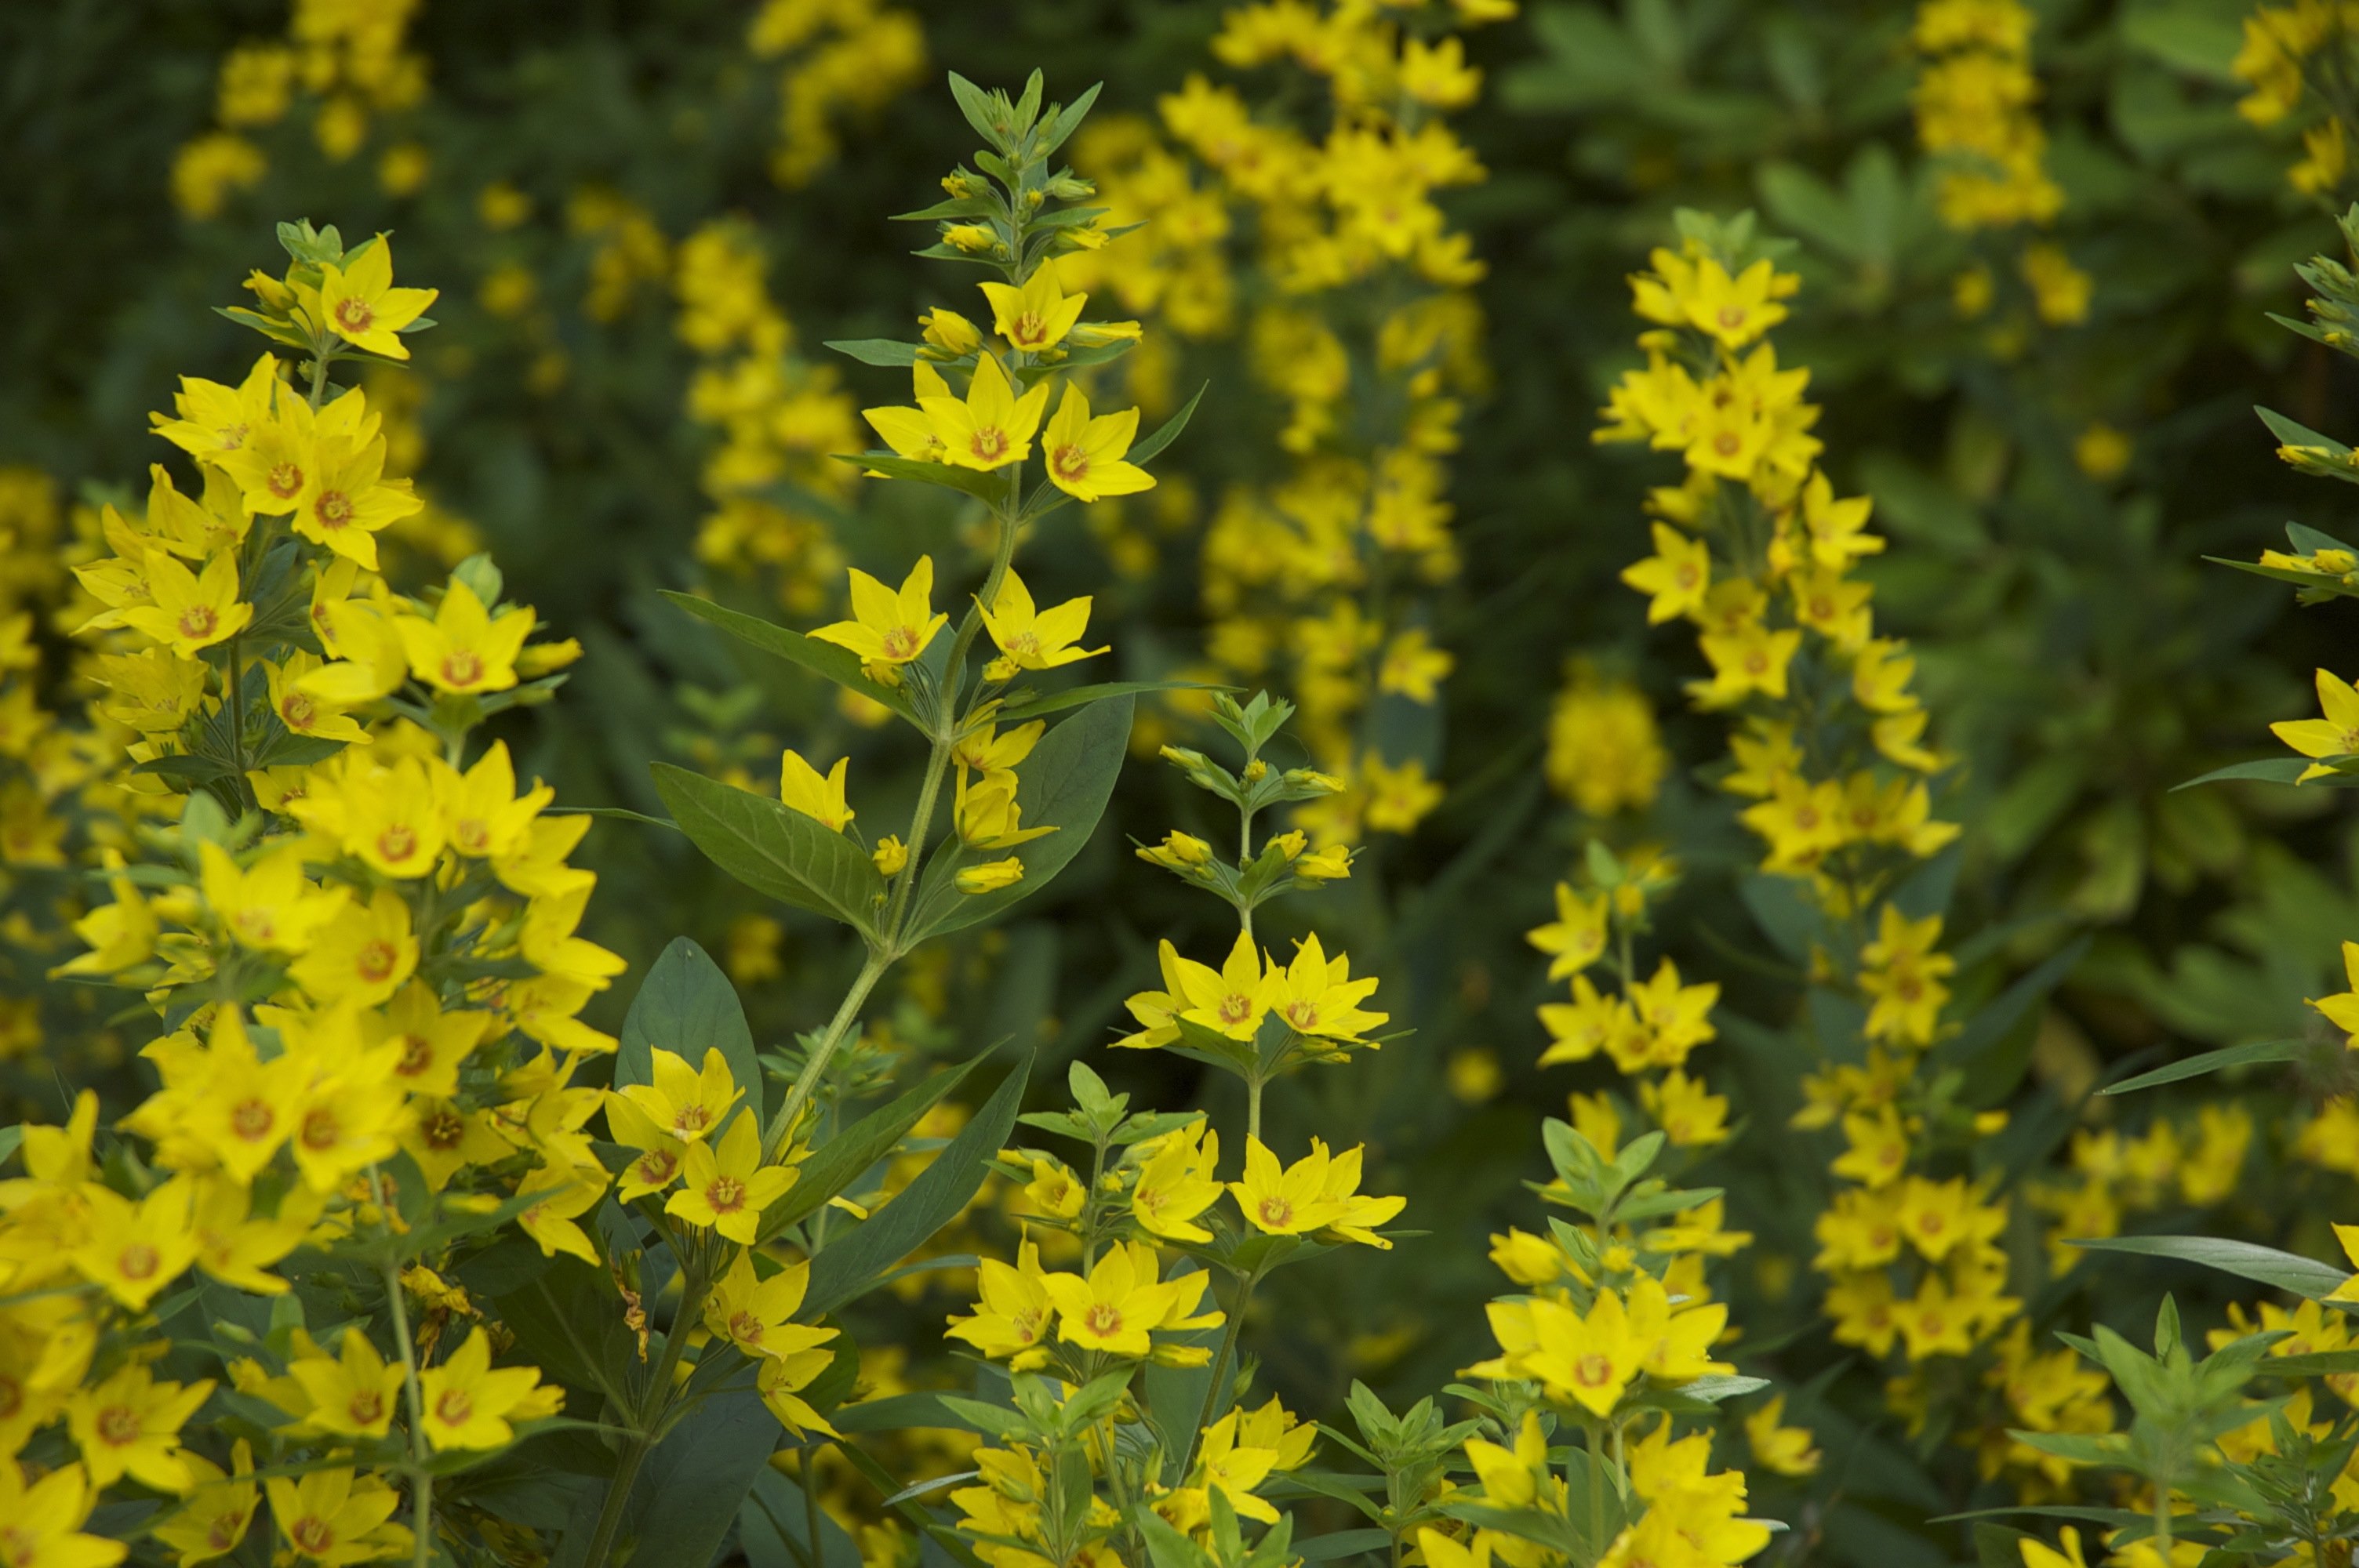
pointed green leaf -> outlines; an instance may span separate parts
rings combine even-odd
[[[837,460],[890,478],[909,480],[956,491],[995,505],[1007,499],[1008,482],[1001,474],[905,458],[884,452],[870,452],[862,454],[836,454]]]
[[[824,1248],[813,1259],[803,1314],[813,1318],[837,1310],[872,1290],[896,1266],[962,1212],[987,1174],[990,1158],[1003,1146],[1014,1126],[1028,1075],[1028,1062],[1014,1068],[972,1120],[901,1193],[846,1235]]]
[[[731,610],[704,598],[672,590],[661,590],[662,596],[697,618],[728,633],[753,646],[794,663],[843,687],[882,704],[914,724],[919,721],[904,691],[869,679],[863,672],[860,658],[847,649],[804,635],[756,616]]]
[[[870,339],[824,341],[823,346],[866,364],[886,367],[908,367],[914,365],[919,356],[919,345],[894,340]]]
[[[652,1052],[665,1049],[685,1059],[691,1068],[701,1069],[707,1050],[720,1050],[758,1127],[764,1119],[764,1081],[752,1034],[734,988],[716,963],[694,941],[685,936],[674,938],[645,977],[623,1022],[614,1065],[615,1087],[652,1083]]]
[[[2252,1243],[2211,1237],[2126,1236],[2068,1240],[2067,1244],[2082,1249],[2166,1258],[2195,1263],[2270,1285],[2314,1300],[2322,1300],[2341,1286],[2348,1276],[2344,1271],[2306,1257]]]
[[[2224,766],[2172,786],[2173,792],[2212,783],[2251,779],[2292,784],[2310,764],[2310,760],[2299,757],[2273,757]]]
[[[2311,1047],[2301,1040],[2281,1040],[2251,1044],[2203,1053],[2102,1088],[2099,1093],[2109,1096],[2130,1093],[2241,1065],[2297,1061],[2306,1054]]]
[[[766,1239],[817,1211],[827,1201],[846,1190],[877,1162],[886,1157],[923,1115],[957,1086],[984,1058],[980,1055],[958,1066],[935,1075],[821,1142],[798,1169],[796,1184],[762,1216],[761,1234]]]
[[[657,789],[679,827],[713,863],[744,883],[777,900],[839,920],[874,941],[876,914],[886,887],[871,859],[852,839],[774,800],[662,762],[652,767]]]
[[[1000,722],[1019,720],[1120,697],[1178,690],[1233,690],[1236,688],[1201,682],[1142,680],[1099,683],[1047,693],[1017,692],[1005,701],[998,716]]]
[[[1169,445],[1184,429],[1209,386],[1206,382],[1178,413],[1146,438],[1134,444],[1126,455],[1127,460],[1143,467]]]

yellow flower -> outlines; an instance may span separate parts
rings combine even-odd
[[[209,839],[200,845],[201,884],[208,908],[241,946],[263,950],[299,954],[311,944],[314,933],[342,909],[347,898],[342,889],[322,892],[305,879],[302,848],[296,844],[281,844],[242,871],[225,849]]]
[[[715,1148],[711,1141],[694,1141],[686,1148],[683,1185],[668,1199],[665,1211],[695,1226],[712,1227],[729,1239],[751,1246],[757,1238],[761,1213],[788,1191],[797,1178],[791,1168],[761,1165],[761,1134],[750,1114],[735,1117]]]
[[[780,796],[783,805],[841,834],[856,815],[845,798],[848,758],[838,760],[825,776],[821,775],[797,751],[787,749],[781,757]]]
[[[1246,1221],[1266,1234],[1305,1235],[1326,1228],[1347,1239],[1388,1249],[1392,1243],[1369,1228],[1396,1217],[1406,1206],[1406,1198],[1359,1195],[1363,1150],[1357,1147],[1332,1156],[1322,1141],[1313,1138],[1310,1154],[1282,1169],[1275,1154],[1256,1138],[1249,1138],[1245,1178],[1229,1188]]]
[[[32,1479],[16,1460],[0,1457],[0,1519],[6,1519],[5,1535],[0,1535],[0,1560],[10,1568],[110,1568],[128,1554],[128,1543],[79,1532],[97,1498],[89,1477],[79,1465],[68,1465]]]
[[[576,1219],[601,1201],[608,1182],[603,1172],[543,1165],[529,1173],[516,1189],[516,1196],[533,1195],[537,1199],[518,1215],[517,1225],[537,1243],[545,1258],[563,1252],[597,1267],[603,1267],[598,1251]]]
[[[947,357],[954,359],[973,352],[981,344],[981,332],[974,323],[960,313],[937,306],[919,318],[922,337],[927,343],[942,351]]]
[[[2315,759],[2330,759],[2359,752],[2359,689],[2322,668],[2316,670],[2315,687],[2324,718],[2273,723],[2272,734],[2300,754]],[[2296,783],[2332,774],[2335,770],[2320,761],[2305,770]]]
[[[293,1550],[295,1560],[326,1568],[407,1554],[412,1546],[411,1531],[390,1519],[400,1500],[400,1493],[375,1476],[342,1468],[315,1471],[298,1478],[273,1476],[265,1483],[275,1523]]]
[[[156,1295],[189,1268],[196,1257],[197,1240],[190,1225],[193,1191],[184,1181],[170,1181],[154,1189],[136,1204],[106,1189],[91,1186],[82,1191],[88,1212],[71,1256],[76,1269],[121,1304],[136,1312],[144,1310]]]
[[[1044,670],[1107,653],[1109,648],[1083,649],[1073,646],[1085,633],[1092,606],[1089,595],[1074,599],[1041,612],[1017,574],[1012,569],[1006,574],[991,605],[979,607],[985,629],[1005,657],[995,663],[995,678],[1006,679],[1017,669]]]
[[[312,448],[312,467],[294,508],[293,529],[368,571],[378,566],[375,535],[397,520],[424,509],[408,480],[386,480],[382,474],[386,448],[382,438],[363,442],[324,433]],[[319,423],[324,431],[332,410],[321,414]],[[361,397],[357,391],[338,404]]]
[[[1134,1218],[1148,1232],[1172,1240],[1210,1242],[1212,1234],[1192,1221],[1218,1199],[1223,1189],[1215,1175],[1218,1161],[1218,1138],[1201,1119],[1158,1140],[1152,1154],[1140,1167],[1132,1193],[1131,1211]]]
[[[919,657],[947,622],[947,615],[932,612],[930,602],[934,567],[929,556],[923,556],[897,591],[855,568],[849,574],[853,620],[817,628],[810,636],[845,648],[858,655],[866,665],[891,673]]]
[[[507,690],[517,684],[516,660],[536,620],[530,608],[514,608],[493,617],[465,581],[451,579],[431,622],[413,614],[397,614],[393,622],[413,674],[435,689],[458,695]]]
[[[406,1375],[399,1362],[388,1363],[376,1351],[363,1330],[357,1325],[345,1329],[340,1356],[332,1358],[321,1353],[289,1361],[287,1371],[310,1398],[312,1408],[303,1420],[307,1427],[323,1433],[353,1437],[379,1437],[387,1433]]]
[[[1136,436],[1139,411],[1136,408],[1093,418],[1088,399],[1075,384],[1068,383],[1057,411],[1049,422],[1043,445],[1048,477],[1060,489],[1085,504],[1104,497],[1143,492],[1156,485],[1155,477],[1125,458]]]
[[[1013,1267],[995,1259],[984,1259],[979,1265],[979,1298],[966,1317],[951,1316],[946,1335],[972,1345],[986,1357],[1010,1360],[1012,1369],[1023,1370],[1039,1361],[1038,1348],[1054,1320],[1055,1308],[1045,1284],[1037,1245],[1027,1238],[1019,1242],[1017,1263]]]
[[[1189,1329],[1220,1325],[1225,1319],[1218,1311],[1190,1317],[1211,1279],[1201,1269],[1159,1281],[1156,1249],[1145,1243],[1126,1242],[1111,1246],[1085,1279],[1066,1273],[1047,1274],[1040,1282],[1056,1307],[1060,1340],[1091,1350],[1127,1357],[1146,1357],[1154,1349],[1149,1334],[1155,1329]]]
[[[1554,887],[1558,920],[1526,933],[1527,941],[1536,948],[1552,957],[1546,978],[1551,981],[1577,974],[1603,955],[1608,939],[1610,898],[1603,892],[1583,898],[1562,881]]]
[[[988,472],[1027,459],[1047,403],[1049,386],[1044,382],[1018,397],[996,358],[985,354],[979,359],[963,401],[947,394],[921,397],[919,403],[943,449],[942,462]]]
[[[862,410],[863,417],[893,452],[903,459],[942,463],[946,449],[922,406],[925,398],[951,398],[948,384],[934,366],[921,360],[913,366],[913,395],[920,406],[886,406]]]
[[[961,869],[955,874],[955,884],[962,893],[978,894],[999,891],[1020,882],[1025,875],[1021,860],[1011,856],[1004,859]]]
[[[515,1434],[507,1418],[532,1399],[540,1378],[536,1368],[491,1368],[491,1348],[485,1330],[478,1325],[445,1363],[425,1369],[419,1377],[423,1408],[423,1432],[433,1449],[485,1449],[505,1446]]]
[[[2076,1527],[2067,1525],[2060,1530],[2059,1547],[2053,1548],[2028,1537],[2021,1538],[2017,1543],[2024,1568],[2089,1568],[2082,1551],[2081,1534]]]
[[[1535,1299],[1528,1305],[1532,1342],[1516,1360],[1516,1370],[1543,1383],[1552,1397],[1571,1401],[1600,1417],[1608,1416],[1641,1368],[1645,1347],[1633,1334],[1623,1299],[1611,1289],[1600,1291],[1585,1317],[1557,1300]]]
[[[324,324],[353,347],[395,360],[407,360],[410,353],[396,334],[414,322],[439,295],[437,290],[393,287],[389,243],[382,234],[344,258],[345,265],[322,264],[320,302]]]
[[[223,551],[205,565],[201,575],[193,573],[165,551],[149,551],[144,570],[152,602],[122,611],[121,621],[186,660],[193,658],[203,649],[223,642],[244,629],[253,620],[253,606],[240,601],[235,552]]]
[[[165,1521],[152,1529],[157,1539],[178,1552],[177,1568],[186,1568],[226,1555],[244,1541],[260,1500],[260,1487],[254,1483],[251,1443],[241,1437],[232,1446],[233,1473],[224,1473],[215,1465],[192,1452],[181,1455],[194,1483],[187,1501]],[[93,1568],[109,1559],[99,1557],[62,1557],[59,1560]],[[0,1495],[5,1495],[5,1483],[0,1483]]]
[[[1363,758],[1359,774],[1367,797],[1363,815],[1366,827],[1373,831],[1408,834],[1441,802],[1445,792],[1440,784],[1430,781],[1423,760],[1413,758],[1397,766],[1387,764],[1377,753],[1370,752]]]
[[[879,840],[872,853],[872,860],[881,876],[890,878],[899,874],[908,864],[908,851],[906,844],[897,835],[888,835]]]
[[[701,1311],[708,1332],[732,1344],[749,1357],[791,1357],[837,1338],[837,1330],[789,1323],[806,1295],[810,1269],[808,1261],[799,1260],[762,1279],[756,1272],[751,1251],[740,1251],[708,1295]]]
[[[744,1090],[735,1084],[727,1061],[719,1048],[708,1048],[700,1069],[674,1052],[658,1048],[651,1053],[652,1081],[609,1092],[609,1106],[618,1099],[640,1110],[663,1135],[687,1143],[700,1141],[722,1128]]]
[[[992,307],[995,330],[1016,350],[1037,354],[1055,346],[1076,323],[1087,298],[1085,294],[1065,295],[1061,289],[1052,264],[1043,263],[1021,288],[994,282],[979,285]]]
[[[126,1365],[103,1381],[77,1392],[67,1405],[68,1426],[94,1488],[105,1489],[126,1475],[156,1489],[179,1494],[194,1482],[180,1453],[179,1429],[209,1396],[215,1384],[209,1379],[187,1385],[154,1379],[147,1364]]]
[[[289,970],[295,979],[315,998],[329,1004],[347,1002],[364,1008],[382,1004],[408,980],[419,955],[407,903],[393,890],[380,888],[365,905],[347,902],[336,914],[320,926]]]
[[[1315,932],[1302,940],[1291,963],[1282,968],[1271,961],[1264,979],[1265,1007],[1280,1014],[1296,1033],[1339,1044],[1364,1044],[1365,1033],[1388,1022],[1389,1014],[1361,1010],[1359,1004],[1372,995],[1379,982],[1373,976],[1352,981],[1347,955],[1329,960]]]

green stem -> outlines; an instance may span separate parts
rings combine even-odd
[[[799,1114],[815,1093],[825,1066],[850,1031],[860,1008],[892,961],[888,955],[872,950],[821,1037],[797,1076],[784,1103],[773,1119],[765,1137],[766,1159],[774,1162],[779,1158]]]
[[[633,1435],[624,1446],[584,1559],[585,1568],[603,1568],[611,1555],[636,1476],[654,1445],[671,1399],[673,1380],[690,1325],[690,1314],[701,1312],[705,1282],[701,1248],[691,1247],[682,1260],[682,1295],[645,1393]]]
[[[1589,1529],[1593,1560],[1603,1557],[1606,1548],[1603,1518],[1604,1499],[1604,1457],[1602,1452],[1597,1425],[1591,1423],[1586,1431],[1589,1459]]]
[[[1246,1080],[1248,1092],[1248,1141],[1257,1141],[1260,1135],[1261,1111],[1264,1080],[1256,1074],[1248,1076]]]
[[[1262,1273],[1258,1266],[1245,1276],[1223,1331],[1223,1336],[1212,1365],[1212,1376],[1194,1429],[1190,1434],[1174,1485],[1185,1485],[1202,1431],[1212,1421],[1214,1406],[1219,1400],[1227,1366],[1234,1350],[1252,1293]]]
[[[2169,1488],[2158,1483],[2155,1489],[2156,1499],[2154,1508],[2155,1524],[2159,1561],[2165,1564],[2172,1563],[2173,1544],[2172,1516],[2169,1502]]]
[[[429,1456],[424,1425],[424,1402],[418,1359],[409,1328],[397,1265],[388,1254],[381,1267],[396,1342],[404,1374],[406,1401],[409,1418],[412,1460],[409,1469],[413,1491],[414,1568],[429,1568],[432,1559],[432,1473],[427,1467]],[[377,1189],[378,1178],[375,1165],[368,1167],[372,1191]]]

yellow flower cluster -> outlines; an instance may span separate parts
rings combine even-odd
[[[1312,825],[1322,842],[1412,828],[1442,797],[1423,757],[1387,756],[1357,732],[1380,698],[1430,705],[1455,660],[1433,643],[1420,589],[1457,573],[1445,460],[1457,447],[1463,396],[1483,385],[1480,316],[1469,288],[1484,269],[1436,203],[1436,193],[1484,178],[1481,166],[1443,118],[1474,103],[1483,73],[1467,63],[1460,29],[1514,14],[1503,1],[1447,6],[1256,4],[1227,12],[1212,50],[1233,70],[1290,66],[1326,103],[1323,126],[1300,124],[1198,74],[1161,103],[1162,131],[1195,167],[1137,123],[1112,124],[1081,146],[1116,220],[1148,221],[1147,243],[1084,256],[1081,277],[1103,280],[1129,309],[1156,312],[1182,338],[1224,337],[1238,330],[1238,298],[1260,301],[1241,324],[1254,374],[1288,410],[1277,445],[1294,460],[1286,477],[1223,495],[1202,540],[1201,592],[1212,623],[1206,650],[1217,673],[1246,682],[1266,679],[1285,660],[1306,739],[1321,766],[1351,785]],[[1136,367],[1143,397],[1169,381],[1170,361],[1158,354]],[[1395,301],[1371,320],[1351,303],[1382,277]],[[1375,423],[1344,416],[1370,406],[1376,385],[1386,388]],[[1233,256],[1241,235],[1256,249]]]
[[[766,0],[747,27],[747,47],[756,59],[768,60],[793,56],[778,76],[779,138],[771,167],[778,184],[791,188],[806,184],[840,153],[839,118],[876,112],[916,83],[927,65],[923,28],[915,13],[869,0]]]
[[[190,218],[218,217],[232,192],[255,187],[268,170],[267,157],[252,134],[284,121],[301,92],[313,102],[311,130],[320,150],[333,162],[347,160],[366,144],[373,116],[414,107],[427,93],[426,60],[404,46],[417,0],[294,0],[285,39],[243,43],[223,58],[217,74],[215,127],[184,145],[176,156],[170,181],[175,205]],[[378,176],[388,195],[408,195],[423,183],[429,165],[424,148],[408,142],[386,148]]]
[[[2063,194],[2046,170],[2047,136],[2033,110],[2040,92],[2030,61],[2030,42],[2036,18],[2019,0],[1924,0],[1918,10],[1910,41],[1925,60],[1911,95],[1919,141],[1942,165],[1936,200],[1944,222],[1962,230],[2048,224],[2062,210]]]
[[[2290,5],[2259,5],[2244,19],[2241,47],[2232,63],[2232,73],[2250,90],[2237,104],[2240,114],[2256,126],[2277,126],[2316,103],[2309,84],[2314,72],[2345,70],[2354,34],[2359,31],[2359,8],[2345,0],[2296,0]],[[2288,168],[2288,182],[2302,193],[2332,198],[2343,184],[2350,159],[2343,114],[2331,107],[2301,129],[2301,157]]]
[[[690,384],[687,406],[690,418],[719,432],[720,441],[706,460],[701,481],[713,508],[698,530],[697,557],[721,571],[767,574],[782,606],[803,614],[819,610],[844,566],[825,518],[814,508],[794,506],[787,498],[800,491],[826,503],[842,501],[857,481],[857,471],[829,457],[857,445],[856,406],[832,367],[811,364],[792,351],[793,330],[766,289],[765,256],[748,225],[723,220],[698,230],[679,245],[672,265],[678,335],[702,361]]]

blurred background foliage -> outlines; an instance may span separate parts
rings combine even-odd
[[[2010,1013],[1968,1097],[2016,1118],[1991,1154],[2011,1189],[2132,1193],[2114,1206],[2319,1253],[2359,1160],[2314,1131],[2340,1062],[2245,1081],[2236,1182],[2173,1184],[2203,1144],[2195,1096],[2092,1102],[2094,1084],[2200,1048],[2324,1032],[2302,1000],[2339,987],[2337,941],[2359,926],[2359,837],[2329,795],[2182,781],[2263,752],[2262,721],[2309,711],[2300,673],[2332,657],[2328,634],[2281,593],[2200,559],[2249,555],[2293,515],[2338,533],[2250,418],[2256,401],[2323,429],[2350,388],[2329,353],[2270,328],[2348,182],[2300,117],[2240,113],[2238,0],[2041,1],[2027,7],[2049,200],[2026,222],[1955,226],[1927,139],[1916,7],[1886,0],[1544,0],[1465,37],[1481,91],[1451,121],[1487,172],[1436,194],[1468,253],[1433,262],[1447,423],[1446,535],[1407,580],[1354,589],[1353,615],[1236,575],[1237,509],[1299,480],[1309,452],[1391,446],[1377,301],[1332,291],[1333,354],[1252,258],[1271,216],[1195,159],[1169,99],[1207,75],[1323,135],[1298,70],[1216,58],[1222,0],[529,2],[54,0],[0,12],[0,512],[27,557],[72,557],[96,502],[143,489],[145,416],[183,371],[231,380],[245,347],[206,307],[229,296],[282,215],[399,234],[404,278],[443,290],[411,376],[377,386],[429,510],[397,539],[419,576],[484,548],[586,660],[554,706],[509,717],[520,770],[558,782],[565,804],[653,810],[650,758],[766,783],[781,744],[853,762],[886,815],[901,806],[864,715],[670,610],[656,590],[688,587],[800,624],[833,612],[845,563],[882,571],[976,544],[939,492],[864,484],[827,454],[864,444],[856,408],[903,397],[898,374],[827,354],[820,340],[904,335],[930,297],[888,212],[924,206],[962,128],[940,78],[1106,88],[1076,155],[1153,259],[1093,279],[1153,329],[1127,382],[1150,420],[1212,386],[1152,497],[1060,514],[1027,562],[1043,603],[1087,591],[1123,674],[1266,684],[1305,703],[1297,762],[1421,766],[1440,796],[1362,773],[1347,827],[1369,847],[1318,915],[1410,1034],[1273,1112],[1281,1136],[1350,1128],[1421,1230],[1409,1270],[1344,1258],[1269,1309],[1288,1402],[1332,1410],[1355,1376],[1388,1391],[1433,1389],[1484,1351],[1484,1237],[1516,1218],[1539,1164],[1535,1123],[1604,1077],[1538,1067],[1544,965],[1524,941],[1596,839],[1624,856],[1668,848],[1682,875],[1649,919],[1685,976],[1719,981],[1724,1075],[1741,1131],[1690,1174],[1730,1188],[1729,1224],[1760,1236],[1735,1271],[1742,1352],[1841,1370],[1811,1317],[1810,1224],[1826,1200],[1784,1035],[1807,989],[1779,938],[1784,908],[1725,798],[1692,773],[1719,745],[1680,693],[1694,659],[1614,579],[1645,548],[1649,464],[1587,438],[1631,343],[1625,280],[1684,207],[1759,219],[1799,243],[1781,362],[1807,366],[1837,492],[1871,496],[1891,549],[1863,563],[1886,633],[1908,639],[1962,841],[1935,860],[1971,1000],[2091,936],[2083,957]],[[904,982],[876,1048],[957,1059],[1008,1036],[1042,1055],[1037,1083],[1107,1039],[1164,935],[1203,957],[1220,933],[1125,849],[1203,815],[1170,770],[1137,766],[1091,849],[1011,927],[969,934]],[[603,881],[586,934],[643,965],[680,932],[723,956],[767,1044],[821,1022],[853,959],[830,927],[769,908],[660,830],[607,821],[583,849]],[[1762,1508],[1803,1527],[1777,1546],[1875,1564],[1947,1536],[1919,1520],[1976,1496],[1970,1457],[1841,1442],[1889,1421],[1857,1368],[1797,1403],[1850,1465]],[[7,1089],[52,1116],[58,1080],[110,1071],[85,1005],[16,955]],[[1412,628],[1455,660],[1430,702],[1364,668]],[[1161,1056],[1097,1065],[1171,1106],[1227,1092]],[[2062,1254],[2033,1315],[2085,1323],[2089,1271]],[[2073,1162],[2073,1130],[2146,1140],[2144,1174]],[[2134,1322],[2173,1272],[2110,1268],[2102,1309]],[[1142,711],[1138,749],[1201,737],[1184,705]],[[41,625],[54,689],[72,693],[60,620]],[[12,898],[76,896],[57,875],[25,867]],[[2040,1253],[2038,1215],[2017,1206],[2018,1252]],[[910,1300],[911,1325],[937,1322],[948,1294]]]

